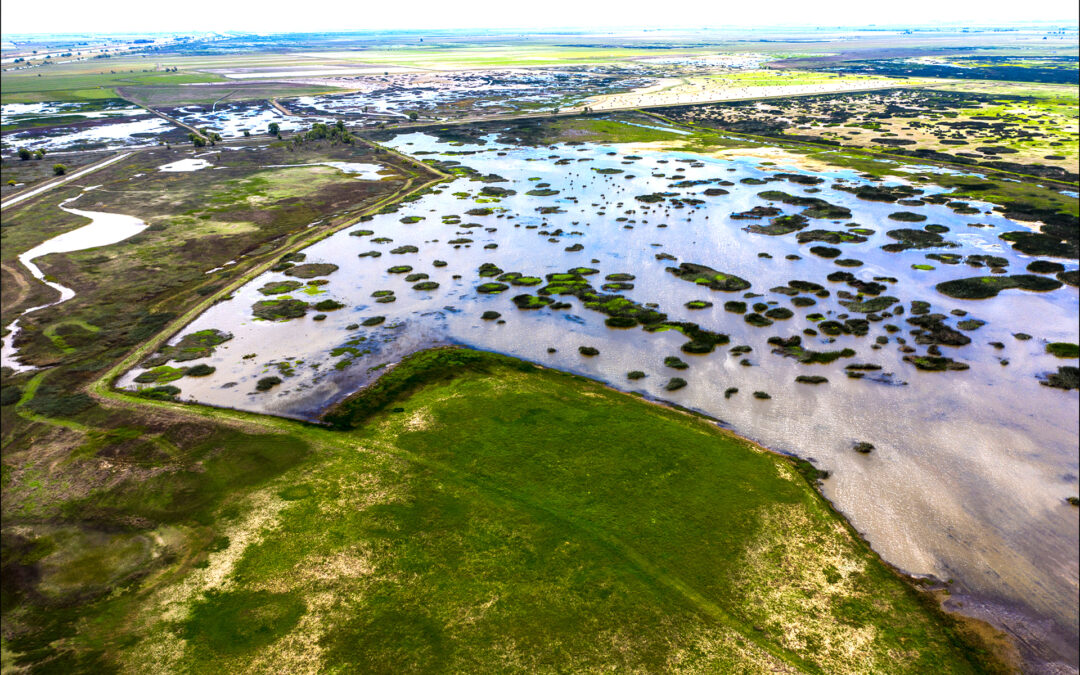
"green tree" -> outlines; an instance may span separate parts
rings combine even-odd
[[[419,115],[416,111],[412,111],[408,113],[408,118],[413,121],[415,121],[418,119]]]
[[[18,149],[18,155],[20,159],[24,161],[28,160],[33,156],[30,150],[24,147]]]
[[[66,167],[62,164],[57,163],[53,167],[54,175],[60,176],[66,174]]]
[[[271,122],[268,126],[268,134],[275,136],[280,136],[280,125],[276,122]]]

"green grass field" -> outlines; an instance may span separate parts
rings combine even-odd
[[[415,355],[385,377],[380,389],[355,401],[344,424],[357,429],[332,431],[279,420],[270,436],[218,431],[191,449],[205,470],[122,483],[69,505],[85,517],[160,522],[152,532],[84,534],[49,528],[23,545],[23,558],[35,558],[42,588],[56,600],[127,581],[127,590],[103,598],[59,644],[70,650],[56,663],[149,672],[361,672],[536,671],[909,672],[975,673],[994,670],[989,654],[874,555],[806,481],[817,473],[807,465],[764,451],[702,418],[648,403],[577,377],[484,353],[445,348]],[[163,565],[161,551],[186,540],[189,550]],[[9,654],[40,642],[41,635],[8,642]]]
[[[154,70],[154,65],[144,62],[126,64],[95,62],[92,69],[85,64],[73,64],[69,69],[66,65],[22,71],[5,71],[0,78],[2,85],[1,103],[24,103],[44,101],[75,101],[116,98],[115,88],[127,86],[177,86],[186,84],[224,81],[222,77],[211,74],[191,72],[161,72]]]

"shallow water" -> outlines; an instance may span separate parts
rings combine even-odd
[[[78,148],[93,147],[129,147],[156,144],[163,135],[176,131],[176,127],[167,121],[159,117],[147,115],[142,118],[132,119],[133,115],[119,118],[115,121],[79,126],[67,125],[22,131],[4,134],[2,138],[2,146],[10,148],[25,146],[32,149],[44,148],[49,151],[60,151]]]
[[[18,320],[29,313],[67,301],[76,295],[73,290],[54,281],[46,279],[44,273],[33,261],[49,254],[73,252],[113,244],[124,240],[142,231],[147,226],[144,222],[132,216],[111,213],[87,211],[70,208],[67,204],[78,199],[77,196],[62,203],[59,208],[72,214],[91,219],[89,224],[52,238],[18,256],[19,262],[31,272],[32,276],[55,290],[60,294],[57,300],[25,310],[9,325],[10,331],[3,339],[0,355],[0,366],[9,367],[18,372],[32,370],[33,366],[25,365],[18,361],[14,341],[19,331]]]
[[[210,162],[204,159],[198,158],[187,158],[165,164],[158,167],[158,170],[164,172],[188,172],[195,171],[212,166]]]
[[[309,128],[316,122],[332,123],[334,119],[323,116],[288,116],[266,103],[225,103],[208,108],[204,106],[188,106],[166,110],[169,115],[188,125],[201,129],[208,128],[227,138],[242,137],[245,131],[251,134],[266,134],[270,123],[277,123],[282,132],[292,132]]]
[[[218,368],[212,376],[172,381],[192,401],[309,419],[378,375],[382,366],[425,346],[455,343],[510,354],[704,411],[766,446],[808,458],[831,474],[824,491],[885,559],[909,572],[956,580],[954,589],[1050,622],[1058,633],[1076,635],[1077,511],[1063,500],[1077,493],[1078,394],[1040,386],[1037,376],[1070,362],[1045,354],[1044,341],[1077,341],[1078,291],[1070,287],[1039,294],[1014,290],[980,301],[950,299],[933,290],[938,282],[988,273],[963,264],[951,266],[925,259],[926,251],[884,252],[885,230],[916,226],[886,219],[895,210],[915,211],[952,230],[944,236],[963,245],[946,253],[990,253],[1010,260],[1009,273],[1021,273],[1030,259],[1002,244],[997,234],[1026,227],[989,211],[962,216],[941,205],[909,206],[865,201],[830,188],[832,181],[865,182],[850,170],[821,173],[820,193],[783,180],[761,185],[743,185],[739,179],[800,170],[747,157],[724,159],[622,146],[527,148],[500,145],[452,146],[420,134],[399,136],[389,145],[403,152],[480,150],[479,154],[445,156],[484,173],[499,173],[518,194],[482,205],[473,199],[485,184],[461,178],[443,189],[308,247],[306,261],[338,264],[327,285],[290,296],[314,302],[331,297],[347,305],[319,322],[313,316],[282,322],[254,320],[250,310],[265,282],[291,279],[282,273],[266,273],[210,309],[180,334],[213,327],[235,335],[204,362]],[[893,335],[881,350],[870,347],[886,322],[897,323],[908,338],[908,313],[872,324],[869,336],[803,337],[804,347],[821,350],[851,347],[858,355],[829,365],[804,365],[771,352],[767,337],[800,335],[809,313],[843,314],[836,292],[853,288],[823,278],[841,268],[864,280],[895,276],[883,295],[931,302],[935,313],[961,308],[987,324],[969,333],[971,345],[941,351],[971,366],[965,372],[927,373],[903,362]],[[510,298],[540,287],[512,287],[500,295],[477,294],[477,267],[484,262],[535,277],[585,265],[601,272],[588,278],[599,292],[605,274],[633,273],[635,288],[622,294],[640,303],[655,302],[673,318],[731,335],[731,345],[750,345],[752,353],[735,357],[725,346],[708,355],[682,354],[680,333],[608,329],[601,314],[564,295],[570,310],[517,310]],[[852,209],[850,220],[811,220],[807,229],[842,230],[849,221],[876,230],[866,243],[836,245],[865,265],[849,270],[812,254],[791,235],[767,237],[741,229],[767,220],[731,220],[728,215],[767,203],[756,195],[764,189],[817,197]],[[746,278],[761,300],[794,310],[795,318],[757,329],[722,306],[744,294],[709,291],[665,271],[676,262],[655,259],[660,252]],[[768,290],[796,278],[821,283],[833,293],[810,308],[792,307],[788,297]],[[633,196],[666,191],[705,200],[702,206],[645,205]],[[441,285],[436,291],[415,291],[403,276],[385,271],[393,265],[410,265]],[[706,186],[671,187],[678,180],[715,179],[734,181],[727,196],[705,197]],[[850,362],[875,362],[892,378],[849,379],[843,369]],[[285,382],[265,394],[253,391],[256,379],[279,375]],[[545,181],[561,193],[544,198],[524,194]],[[381,326],[348,330],[346,326],[377,315],[387,317]],[[799,374],[825,375],[830,382],[816,386],[795,383]],[[680,372],[662,365],[664,356],[677,355],[691,366]],[[508,209],[500,215],[468,216],[464,211],[482,206]],[[663,386],[673,375],[686,379],[688,387],[668,393]],[[394,289],[397,301],[378,305],[372,292]],[[706,310],[688,310],[683,304],[698,299],[715,303]],[[877,446],[869,456],[851,450],[857,440]],[[501,312],[504,323],[480,320],[485,310]],[[391,254],[391,248],[415,244],[420,253]],[[538,214],[537,207],[558,205],[566,213]],[[577,353],[584,344],[600,350],[592,359]],[[625,374],[640,369],[649,377],[632,383]],[[448,214],[460,214],[461,225],[442,224]],[[1023,343],[1012,336],[1021,330],[1037,338]],[[448,242],[461,236],[475,241],[457,248]],[[932,272],[911,269],[916,262],[936,265]],[[624,174],[600,175],[594,168],[622,169]],[[350,236],[349,231],[373,229],[373,236]],[[413,225],[399,222],[408,215],[425,218]],[[124,376],[122,386],[131,386],[138,369]],[[769,392],[769,401],[752,398],[754,390]],[[357,256],[369,249],[383,252],[379,258]],[[392,243],[374,244],[371,237],[391,237]],[[357,354],[329,353],[351,345]],[[578,253],[564,250],[577,242],[585,247]]]

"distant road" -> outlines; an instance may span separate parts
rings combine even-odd
[[[133,152],[125,152],[106,159],[33,189],[18,194],[0,203],[0,209],[6,208],[30,198],[48,191],[66,183],[103,168],[130,156]]]

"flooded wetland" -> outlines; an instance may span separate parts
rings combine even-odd
[[[841,167],[807,169],[799,156],[750,151],[716,156],[679,150],[681,135],[656,129],[663,141],[520,146],[492,133],[471,142],[424,133],[396,134],[386,145],[457,175],[428,193],[367,219],[283,260],[198,317],[160,352],[121,379],[120,386],[171,391],[183,400],[313,420],[411,352],[449,343],[503,353],[700,411],[768,447],[808,458],[827,474],[823,491],[886,560],[911,573],[954,581],[953,593],[1017,613],[1018,630],[1032,630],[1043,617],[1077,628],[1070,581],[1076,577],[1075,511],[1064,499],[1077,492],[1077,409],[1075,359],[1057,357],[1051,345],[1077,343],[1076,254],[1038,258],[1014,249],[1010,241],[1038,226],[1005,217],[989,203],[949,198],[947,188],[868,176]]]
[[[1028,22],[999,30],[948,26],[608,32],[394,31],[5,40],[0,135],[3,340],[0,356],[3,672],[414,672],[1077,673],[1080,483],[1080,241],[1076,29]]]

